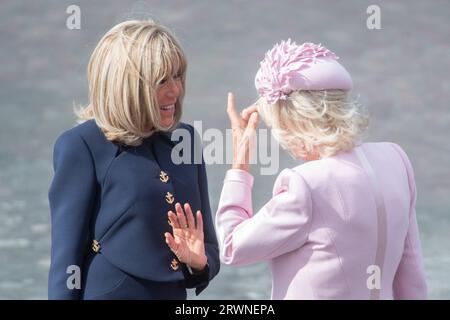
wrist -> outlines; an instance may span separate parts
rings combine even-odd
[[[191,265],[190,266],[195,273],[198,273],[204,270],[207,264],[207,258],[208,257],[204,256],[199,263],[194,263]]]
[[[236,169],[245,171],[249,171],[249,165],[237,164],[233,164],[232,167],[232,169]]]

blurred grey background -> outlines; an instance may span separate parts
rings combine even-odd
[[[0,299],[47,299],[47,276],[50,257],[50,229],[47,193],[52,176],[52,155],[53,143],[58,135],[75,124],[73,105],[84,105],[87,101],[86,67],[91,53],[101,36],[115,24],[129,18],[152,18],[168,26],[180,40],[189,60],[188,78],[183,121],[203,120],[203,129],[212,128],[226,129],[228,125],[225,109],[227,91],[235,92],[241,109],[253,102],[257,96],[252,81],[265,52],[281,39],[291,38],[299,43],[309,41],[323,44],[336,53],[352,75],[355,84],[354,95],[369,109],[371,120],[368,141],[392,141],[401,145],[408,154],[414,166],[418,191],[417,212],[424,254],[430,298],[449,299],[450,243],[450,107],[449,102],[450,74],[450,4],[448,0],[425,1],[326,1],[322,0],[296,1],[219,1],[189,1],[159,0],[137,1],[72,1],[62,0],[22,1],[2,0],[0,8],[0,102]],[[268,299],[270,295],[270,275],[265,263],[242,268],[222,267],[220,273],[199,298],[190,293],[191,298],[216,299]],[[208,165],[210,197],[213,213],[217,209],[218,199],[227,165]],[[275,176],[255,176],[254,208],[258,208],[269,199]],[[66,27],[67,7],[74,4],[81,8],[81,30],[70,30]],[[367,9],[373,3],[381,8],[381,30],[369,30],[366,25]],[[280,169],[300,164],[282,152]]]

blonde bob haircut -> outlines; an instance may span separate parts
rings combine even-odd
[[[85,108],[78,110],[77,114],[81,121],[94,119],[105,135],[107,139],[121,144],[137,146],[141,144],[143,139],[158,131],[166,131],[171,130],[177,126],[181,117],[187,64],[184,53],[175,37],[164,27],[152,21],[141,21],[133,20],[120,23],[107,32],[97,45],[93,52],[88,65],[89,103]],[[171,78],[181,78],[183,91],[175,105],[174,122],[170,128],[162,127],[157,96],[157,91],[159,84]]]
[[[349,100],[347,91],[337,90],[301,91],[291,92],[286,100],[279,100],[273,104],[268,104],[265,99],[261,98],[256,102],[259,113],[282,147],[296,157],[307,159],[314,153],[322,158],[332,156],[341,151],[347,151],[353,148],[366,131],[368,124],[368,116],[357,103]]]

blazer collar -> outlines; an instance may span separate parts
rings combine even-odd
[[[156,132],[151,136],[144,140],[143,144],[152,152],[155,158],[161,169],[165,171],[170,174],[177,170],[177,165],[172,162],[171,156],[173,147],[179,142],[171,140],[172,132]]]

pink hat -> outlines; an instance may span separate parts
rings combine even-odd
[[[287,41],[282,41],[267,52],[263,61],[261,61],[260,66],[255,78],[255,86],[260,96],[265,98],[269,104],[275,103],[280,99],[285,100],[291,92],[301,90],[320,90],[333,89],[350,90],[352,87],[352,81],[350,75],[342,65],[337,62],[338,57],[332,52],[326,48],[312,43],[305,43],[300,46],[288,39]]]

